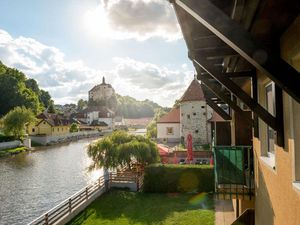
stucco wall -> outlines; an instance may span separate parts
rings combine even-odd
[[[284,125],[285,145],[284,149],[275,145],[275,162],[273,163],[267,155],[267,140],[266,125],[260,119],[259,124],[259,138],[254,138],[253,142],[255,158],[255,180],[256,190],[255,213],[256,225],[300,225],[300,188],[295,188],[294,182],[299,180],[300,176],[300,148],[300,107],[298,103],[285,93],[283,93]],[[296,68],[300,69],[296,59],[300,52],[300,16],[291,27],[287,31],[281,40],[282,48],[282,55],[284,59]],[[259,96],[260,103],[264,105],[265,99],[263,90],[260,87]],[[264,83],[268,81],[263,74],[259,74],[259,80]]]
[[[160,140],[166,139],[167,142],[180,141],[180,124],[178,123],[157,123],[157,138]],[[173,129],[173,134],[167,134],[167,129],[168,127],[172,127]]]
[[[89,99],[94,99],[92,100],[97,101],[110,98],[112,95],[114,91],[113,88],[109,87],[109,85],[103,85],[103,84],[97,88],[93,91],[90,91],[89,94]]]
[[[199,144],[206,144],[211,142],[211,132],[210,123],[206,121],[212,117],[212,109],[207,105],[205,101],[190,101],[188,102],[182,102],[180,106],[180,117],[181,123],[180,132],[180,136],[182,136],[186,139],[188,134],[192,134],[193,138],[193,142]]]

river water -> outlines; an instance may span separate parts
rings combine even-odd
[[[82,140],[58,146],[44,147],[39,150],[21,154],[11,157],[0,159],[0,225],[27,224],[36,218],[76,192],[101,175],[101,171],[88,172],[87,169],[91,162],[86,153],[86,146],[93,140]]]

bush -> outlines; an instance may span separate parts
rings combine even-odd
[[[214,192],[214,172],[213,167],[205,165],[169,165],[156,164],[145,167],[144,186],[143,191],[146,192],[170,193],[173,192]]]
[[[2,135],[0,133],[0,143],[3,142],[7,142],[16,140],[16,138],[12,136],[8,136]]]

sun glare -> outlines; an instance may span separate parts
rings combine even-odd
[[[83,25],[88,34],[93,37],[100,38],[104,38],[109,36],[110,29],[109,24],[107,17],[107,14],[100,4],[98,7],[90,10],[85,13],[83,17]]]

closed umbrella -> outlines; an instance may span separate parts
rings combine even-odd
[[[188,134],[187,139],[187,154],[188,158],[187,156],[189,162],[193,161],[193,150],[192,139],[192,135],[190,134]]]

